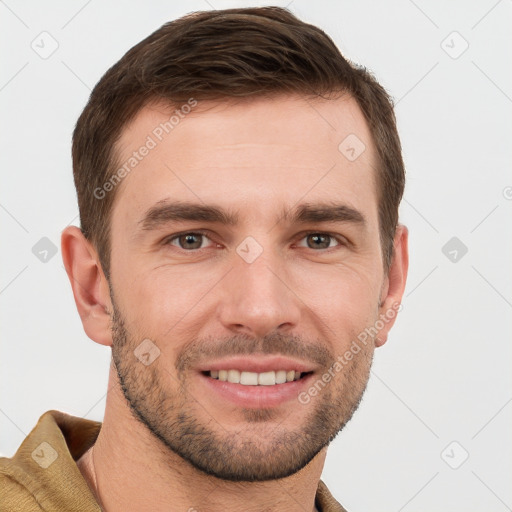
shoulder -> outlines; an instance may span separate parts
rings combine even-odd
[[[75,462],[95,441],[101,427],[101,423],[75,417],[59,411],[51,410],[41,416],[36,425],[23,441],[12,458],[0,457],[0,512],[29,512],[55,510],[100,510]]]
[[[316,497],[316,505],[320,512],[347,512],[345,508],[336,500],[330,492],[325,483],[321,479],[318,484],[317,492]]]
[[[32,493],[23,483],[19,481],[16,469],[12,465],[12,460],[7,458],[0,457],[0,488],[2,489],[0,503],[0,512],[39,512],[44,510],[38,503],[35,497]]]

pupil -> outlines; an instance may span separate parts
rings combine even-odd
[[[198,243],[199,237],[196,235],[192,234],[182,235],[182,245],[188,245],[188,248],[199,248],[201,244],[200,240]],[[194,247],[189,247],[192,245]]]
[[[329,243],[328,236],[324,235],[316,234],[314,235],[310,235],[310,236],[314,241],[314,243],[315,247],[319,247],[321,244],[324,248],[328,247]],[[321,243],[316,243],[319,242]]]

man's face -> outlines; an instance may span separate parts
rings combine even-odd
[[[378,320],[380,297],[385,284],[378,225],[375,151],[363,115],[352,98],[308,101],[295,96],[238,103],[201,103],[167,133],[157,128],[173,114],[161,105],[144,108],[124,131],[117,147],[121,165],[145,144],[150,150],[139,152],[137,163],[120,184],[112,215],[111,289],[114,309],[113,354],[123,390],[132,410],[165,445],[202,471],[230,480],[265,480],[285,477],[301,469],[329,442],[352,416],[366,387],[374,348],[373,340],[359,341],[357,336]],[[367,148],[354,160],[354,134]],[[359,350],[349,359],[343,356],[355,343]],[[205,210],[211,207],[225,213],[224,218]]]

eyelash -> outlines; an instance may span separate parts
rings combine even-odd
[[[301,234],[300,240],[304,239],[313,234],[318,235],[327,236],[334,240],[341,246],[347,246],[350,244],[343,237],[337,236],[331,233],[324,232],[320,231],[309,231]],[[196,231],[187,231],[173,235],[164,239],[162,243],[165,245],[172,245],[171,242],[178,239],[182,236],[187,235],[200,235],[208,238],[211,242],[216,243],[209,237],[208,233],[200,230]],[[177,246],[174,246],[178,249],[188,253],[193,253],[198,252],[206,248],[204,248],[187,250]],[[310,248],[316,252],[325,252],[334,249],[339,246],[335,246],[317,250]]]

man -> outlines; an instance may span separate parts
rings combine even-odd
[[[78,121],[73,138],[73,163],[82,227],[67,227],[62,234],[62,254],[84,330],[93,341],[113,348],[106,411],[102,424],[51,411],[44,414],[13,458],[1,460],[2,510],[209,511],[344,511],[320,480],[327,447],[355,412],[367,385],[374,349],[384,343],[395,320],[405,285],[408,265],[407,228],[398,223],[398,208],[404,188],[404,169],[392,105],[385,91],[366,70],[347,63],[327,35],[281,8],[265,7],[194,13],[165,25],[133,48],[102,77]]]

